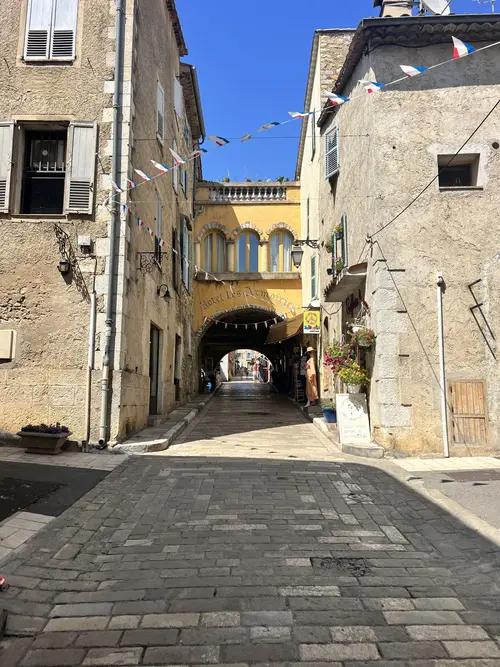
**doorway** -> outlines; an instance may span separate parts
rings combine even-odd
[[[483,380],[476,381],[455,381],[449,383],[449,391],[453,444],[459,444],[477,446],[485,446],[487,442],[487,423],[485,389]]]
[[[150,384],[149,401],[149,415],[157,415],[159,406],[159,376],[160,354],[160,337],[161,333],[160,329],[153,325],[150,325],[150,346],[149,369]]]

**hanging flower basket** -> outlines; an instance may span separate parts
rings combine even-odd
[[[373,330],[365,327],[358,327],[352,326],[353,336],[353,340],[359,347],[366,348],[371,348],[375,344],[375,340],[376,336]]]

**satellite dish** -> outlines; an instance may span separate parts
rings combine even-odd
[[[451,15],[451,7],[450,9],[451,2],[447,0],[422,0],[421,4],[428,11],[434,14],[439,15]]]

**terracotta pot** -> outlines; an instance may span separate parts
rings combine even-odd
[[[56,455],[60,453],[63,446],[67,439],[71,434],[72,432],[52,434],[48,433],[30,432],[19,431],[18,434],[21,438],[22,444],[26,449],[27,453],[51,455]]]

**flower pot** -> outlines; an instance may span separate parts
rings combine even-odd
[[[366,340],[358,339],[358,346],[364,348],[368,348],[372,347],[372,343],[370,341]]]
[[[341,231],[337,232],[335,232],[335,239],[337,240],[341,240],[343,237],[343,232]]]
[[[336,423],[337,419],[336,409],[334,408],[327,407],[322,409],[325,422],[330,423]]]
[[[348,384],[347,387],[348,393],[352,394],[356,394],[360,393],[361,389],[361,385],[360,384],[356,385]]]
[[[31,432],[19,431],[18,434],[21,438],[22,444],[26,449],[27,453],[54,455],[59,454],[66,440],[71,434],[71,432],[54,434],[50,433]]]

